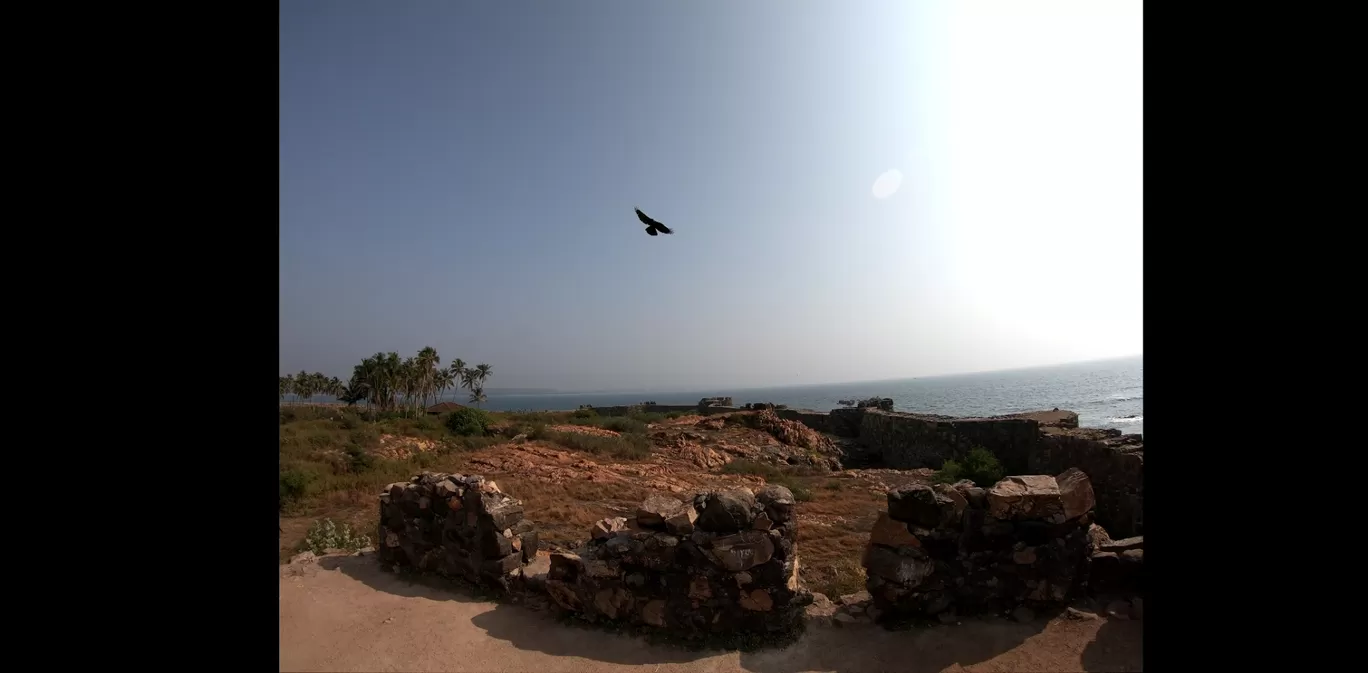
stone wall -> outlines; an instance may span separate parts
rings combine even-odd
[[[859,442],[881,454],[886,467],[897,469],[912,469],[926,467],[939,469],[947,459],[961,459],[973,446],[982,446],[994,453],[1009,473],[1024,473],[1028,471],[1029,455],[1040,440],[1040,427],[1038,421],[1027,418],[964,418],[891,412],[865,408],[859,428]]]
[[[1038,446],[1030,453],[1029,472],[1055,473],[1071,467],[1082,469],[1092,479],[1097,499],[1096,519],[1108,531],[1121,537],[1143,535],[1144,452],[1142,439],[1137,435],[1122,435],[1118,430],[1043,428]]]
[[[829,420],[830,413],[803,409],[786,409],[776,409],[775,412],[780,418],[799,422],[818,432],[831,432]]]
[[[1009,477],[984,490],[967,481],[933,487],[915,483],[888,492],[888,510],[876,520],[863,562],[867,572],[867,588],[881,613],[909,616],[960,615],[1064,605],[1085,588],[1092,551],[1090,532],[1094,497],[1088,476],[1075,468],[1055,477],[1038,475]]]
[[[771,484],[755,495],[747,489],[702,493],[684,502],[668,496],[653,496],[645,501],[634,518],[605,519],[595,525],[589,545],[575,553],[553,553],[545,586],[554,601],[562,608],[592,620],[645,625],[669,629],[684,635],[784,632],[797,628],[812,597],[799,580],[793,495],[787,488]]]
[[[414,477],[410,482],[392,483],[380,497],[380,519],[377,541],[380,562],[390,566],[407,566],[508,591],[521,577],[522,567],[535,556],[540,541],[528,521],[523,520],[523,503],[501,492],[495,482],[476,476],[427,472]]]
[[[837,408],[830,411],[827,419],[829,433],[842,437],[855,438],[860,437],[860,431],[866,408]]]

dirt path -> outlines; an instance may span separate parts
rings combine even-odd
[[[642,639],[560,625],[546,615],[522,607],[485,602],[406,581],[379,570],[373,556],[323,558],[316,563],[282,566],[280,582],[280,671],[534,671],[538,673],[612,671],[797,673],[803,671],[904,671],[908,673],[947,671],[1139,671],[1142,667],[1142,622],[1100,619],[1019,624],[1001,620],[967,621],[962,625],[896,632],[873,626],[811,627],[798,643],[786,649],[757,652],[696,652],[647,644]]]

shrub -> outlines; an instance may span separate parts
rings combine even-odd
[[[499,438],[483,436],[458,436],[443,440],[440,451],[443,453],[475,451],[486,448],[501,441]]]
[[[572,432],[551,433],[555,442],[570,449],[595,454],[601,454],[624,460],[644,459],[651,455],[651,445],[649,439],[644,435],[632,433],[625,433],[615,437],[608,437]]]
[[[573,413],[573,418],[580,419],[589,419],[596,418],[598,415],[596,411],[592,408],[582,406]]]
[[[686,412],[677,411],[673,411],[665,414],[665,418],[671,420],[680,418],[684,416]]]
[[[963,461],[947,460],[933,478],[935,483],[953,483],[962,479],[972,480],[978,486],[989,487],[1001,480],[1005,475],[1005,471],[998,459],[984,447],[975,447],[964,457]]]
[[[302,499],[307,495],[309,487],[314,478],[313,474],[297,470],[287,470],[279,473],[279,505],[282,509],[286,506]]]
[[[489,414],[481,409],[467,407],[455,410],[446,416],[445,425],[453,434],[460,436],[482,436],[486,434],[491,421]]]
[[[350,525],[344,523],[340,526],[336,525],[330,518],[315,522],[310,528],[306,536],[304,543],[308,550],[320,555],[329,549],[342,549],[354,552],[371,545],[368,537],[353,530]]]
[[[365,451],[364,447],[355,444],[351,444],[346,447],[345,451],[347,458],[349,471],[355,473],[362,473],[370,470],[375,465],[375,460],[374,456]]]
[[[539,423],[532,426],[532,427],[527,434],[529,439],[536,440],[544,440],[552,438],[552,434],[544,423]]]
[[[647,424],[635,418],[625,417],[612,417],[603,422],[601,426],[606,429],[621,433],[645,433],[647,429]]]

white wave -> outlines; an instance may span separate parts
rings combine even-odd
[[[1114,394],[1108,397],[1108,401],[1120,401],[1141,400],[1143,399],[1143,395]]]
[[[1114,423],[1134,423],[1143,421],[1143,416],[1141,415],[1131,417],[1111,418],[1107,422]]]

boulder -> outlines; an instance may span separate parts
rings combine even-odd
[[[662,627],[666,625],[665,618],[665,612],[666,604],[664,600],[657,599],[646,602],[642,609],[641,616],[643,622],[653,626]]]
[[[934,562],[924,557],[901,555],[894,551],[880,546],[870,546],[865,557],[865,566],[869,574],[909,587],[916,587],[935,570]]]
[[[598,520],[591,528],[590,534],[593,540],[598,540],[607,539],[615,533],[627,529],[627,520],[623,517],[614,517]]]
[[[761,531],[748,530],[735,535],[720,537],[713,540],[712,547],[708,553],[715,563],[729,572],[735,573],[743,571],[769,561],[773,557],[775,548],[768,534]]]
[[[763,589],[755,589],[748,592],[745,591],[741,592],[739,604],[744,609],[754,611],[770,611],[773,607],[773,601],[768,592]]]
[[[1132,550],[1143,549],[1143,535],[1114,541],[1109,539],[1097,545],[1097,550],[1119,553]]]
[[[891,518],[887,513],[881,512],[871,531],[870,538],[870,543],[892,547],[921,547],[921,542],[916,536],[909,532],[907,525]]]
[[[654,495],[647,498],[638,509],[636,517],[637,522],[641,527],[656,530],[664,529],[666,519],[670,518],[683,508],[684,503],[675,498],[661,495]]]
[[[988,511],[991,516],[1000,520],[1049,520],[1062,523],[1064,519],[1059,487],[1054,477],[1046,475],[1008,476],[989,489],[987,495]]]
[[[888,514],[895,520],[928,528],[948,527],[955,524],[967,501],[961,496],[956,500],[924,484],[913,484],[896,488],[888,492]]]
[[[791,517],[792,509],[796,502],[791,490],[784,486],[776,484],[769,484],[757,494],[757,499],[763,507],[770,521],[776,524],[786,523]]]
[[[703,499],[703,505],[695,523],[699,527],[707,531],[719,533],[734,533],[751,528],[757,503],[753,494],[747,489],[739,488],[716,493],[706,494]]]
[[[1085,473],[1077,468],[1071,468],[1055,478],[1059,491],[1064,514],[1066,520],[1073,520],[1091,511],[1095,504],[1094,492],[1089,479]]]
[[[680,507],[664,520],[665,530],[673,535],[688,536],[693,532],[698,513],[693,503],[680,503]]]

